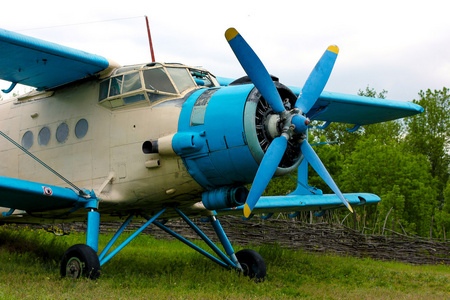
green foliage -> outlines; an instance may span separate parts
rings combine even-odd
[[[369,206],[357,209],[358,219],[363,221],[362,227],[372,228],[372,232],[381,232],[385,222],[399,232],[429,236],[431,228],[434,237],[442,238],[450,228],[449,148],[450,144],[450,94],[447,88],[440,91],[420,91],[418,100],[412,101],[424,107],[424,113],[406,119],[367,125],[352,134],[345,129],[353,127],[347,124],[333,124],[322,130],[311,128],[309,138],[310,144],[327,142],[331,144],[314,146],[316,151],[329,172],[343,192],[367,192],[379,195],[383,201],[377,206]],[[321,189],[326,193],[332,192],[310,167],[308,184]],[[367,86],[366,89],[359,91],[358,95],[375,98],[385,98],[387,91],[379,93]],[[277,188],[271,191],[273,195],[280,194],[285,181],[281,178],[276,182]],[[294,190],[295,181],[289,180],[289,190]],[[342,220],[347,212],[335,212]]]
[[[427,90],[426,92],[420,91],[419,95],[421,99],[412,101],[420,105],[424,108],[424,112],[420,114],[407,119],[406,123],[408,130],[408,134],[406,137],[406,142],[410,151],[415,153],[419,153],[426,155],[431,164],[431,174],[437,180],[439,195],[439,200],[443,203],[443,191],[449,178],[449,170],[450,158],[449,154],[450,130],[450,95],[447,87],[442,90],[434,90],[436,91]]]
[[[444,203],[440,209],[436,210],[435,217],[435,224],[434,229],[435,227],[434,236],[436,236],[442,238],[448,238],[449,235],[450,237],[450,180],[449,180],[444,191]]]
[[[428,232],[435,202],[436,193],[433,187],[433,178],[429,172],[430,166],[425,156],[406,152],[401,144],[389,143],[380,143],[374,135],[357,141],[356,150],[346,160],[340,183],[343,191],[350,192],[357,192],[364,191],[381,195],[382,201],[380,214],[383,220],[391,206],[395,208],[395,214],[398,220],[405,224],[409,224],[412,232],[424,235]],[[387,203],[382,202],[387,199]]]

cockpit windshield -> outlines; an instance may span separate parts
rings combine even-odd
[[[151,64],[140,66],[129,66],[117,69],[113,75],[100,83],[99,98],[99,102],[103,105],[110,108],[117,108],[129,104],[144,101],[151,103],[161,100],[173,98],[178,98],[188,91],[202,87],[210,87],[219,86],[213,75],[206,71],[197,69],[189,68],[183,65],[152,63]]]

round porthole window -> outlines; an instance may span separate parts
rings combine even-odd
[[[32,132],[30,131],[25,132],[25,133],[22,138],[22,146],[27,150],[31,148],[33,144],[33,140],[34,136]]]
[[[38,137],[38,141],[39,145],[44,146],[48,145],[48,144],[50,140],[51,135],[50,130],[48,127],[43,127],[39,132]]]
[[[75,134],[77,138],[82,139],[87,134],[88,130],[88,123],[86,119],[80,119],[77,123],[75,127]]]
[[[66,123],[62,123],[57,127],[56,134],[56,138],[59,143],[64,143],[68,137],[69,131],[68,125]]]

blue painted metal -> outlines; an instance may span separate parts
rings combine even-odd
[[[269,213],[266,215],[261,215],[260,218],[266,220],[266,219],[270,219],[273,215],[273,213]]]
[[[360,128],[361,125],[357,124],[355,124],[353,128],[349,129],[346,129],[347,131],[352,133],[356,131]]]
[[[73,190],[68,188],[59,187],[57,186],[44,184],[18,179],[0,176],[0,206],[4,207],[30,211],[41,211],[66,208],[71,208],[78,203],[85,203],[86,199]]]
[[[227,253],[234,264],[235,267],[242,270],[242,268],[235,254],[235,252],[224,230],[219,221],[215,216],[211,216],[210,219],[213,227],[226,252]]]
[[[254,209],[252,213],[259,214],[274,212],[274,213],[285,212],[289,213],[295,211],[318,211],[334,209],[339,209],[345,207],[342,201],[334,194],[312,195],[314,194],[303,195],[299,195],[289,194],[291,195],[279,196],[265,196],[261,197]],[[364,193],[345,193],[344,196],[349,202],[352,207],[366,204],[375,204],[381,201],[380,197],[374,194]],[[244,206],[240,206],[236,208],[217,210],[217,214],[239,214],[244,208]]]
[[[96,73],[105,69],[109,66],[108,60],[103,57],[60,45],[6,30],[0,28],[0,78],[7,81],[14,82],[35,87],[39,89],[48,89],[81,79]]]
[[[315,216],[317,217],[321,217],[325,214],[326,210],[321,210],[323,211],[314,213]]]
[[[236,79],[221,77],[216,77],[216,78],[221,86],[227,86]]]
[[[253,50],[239,33],[234,28],[230,28],[224,33],[229,44],[241,65],[254,84],[271,107],[276,113],[280,113],[286,110],[285,109],[282,100],[274,84],[272,79],[264,65]]]
[[[295,212],[291,214],[288,215],[289,218],[293,218],[297,217],[300,213],[298,210],[297,212]]]
[[[233,248],[228,238],[221,225],[219,220],[214,216],[213,215],[210,219],[212,226],[216,233],[224,248],[226,253],[230,256],[235,253]]]
[[[330,175],[323,164],[320,159],[306,140],[301,143],[301,151],[305,158],[308,162],[318,174],[332,190],[347,207],[350,211],[354,212],[353,211],[347,200],[346,200]]]
[[[202,193],[202,202],[205,207],[209,210],[213,210],[225,208],[230,207],[234,207],[239,206],[244,204],[248,194],[248,189],[244,187],[221,187],[223,188],[216,189]]]
[[[335,141],[332,141],[334,142],[326,142],[316,143],[310,144],[311,146],[324,145],[336,144],[339,142]]]
[[[275,172],[283,156],[287,146],[287,139],[283,134],[282,136],[275,138],[271,143],[264,156],[256,175],[246,202],[244,210],[244,216],[248,218],[250,215],[252,210],[261,196]]]
[[[316,128],[320,129],[323,130],[321,129],[325,129],[333,122],[328,121],[326,123],[321,126],[316,125]]]
[[[12,215],[14,213],[15,209],[11,209],[7,212],[2,212],[2,214],[4,217],[8,217]]]
[[[9,93],[14,89],[17,84],[17,82],[12,82],[9,88],[7,89],[2,89],[2,92],[7,94],[8,93]]]
[[[86,214],[88,215],[87,222],[87,237],[86,244],[89,246],[96,252],[98,251],[99,229],[100,231],[100,214],[92,209]]]
[[[308,184],[308,162],[304,159],[303,159],[297,170],[297,187],[295,191],[291,194],[302,195],[307,194],[305,195],[312,194],[312,193]]]
[[[217,255],[229,265],[235,267],[237,266],[207,237],[192,221],[177,208],[175,207],[174,209],[182,218],[204,241]],[[221,238],[219,235],[219,239]]]
[[[99,257],[100,262],[103,258],[109,251],[116,241],[120,236],[133,218],[135,216],[131,215],[130,215],[122,225],[107,245],[100,254]]]
[[[90,196],[87,198],[83,198],[84,200],[84,207],[87,209],[97,209],[98,207],[98,199],[95,194],[93,190],[90,191],[92,192],[86,193]]]
[[[210,259],[221,266],[225,268],[228,268],[229,266],[212,255],[194,244],[188,240],[178,234],[172,230],[168,228],[162,224],[156,221],[155,220],[154,224],[161,229],[167,233],[171,235],[188,246],[195,250],[206,257]]]
[[[100,266],[101,266],[107,262],[119,252],[129,243],[135,238],[146,228],[156,220],[166,209],[166,207],[156,214],[151,218],[142,226],[121,244],[116,248],[109,254],[100,261]]]
[[[319,110],[323,111],[318,115],[314,116],[314,120],[343,123],[366,125],[380,122],[384,122],[417,114],[423,112],[423,108],[420,106],[411,102],[377,98],[372,98],[347,94],[323,91],[316,103],[307,115],[310,119]],[[293,87],[294,93],[298,93],[301,89]],[[328,107],[324,112],[323,107]]]
[[[336,60],[338,52],[338,48],[334,46],[330,46],[325,52],[321,58],[317,63],[315,67],[310,74],[304,85],[300,94],[294,106],[298,108],[304,113],[308,113],[313,106],[316,102],[323,90],[328,80]]]
[[[294,115],[291,121],[294,126],[295,124],[295,128],[294,131],[299,134],[300,133],[304,133],[307,131],[309,123],[309,119],[308,121],[303,115]]]
[[[172,142],[172,146],[174,151],[177,155],[184,156],[194,153],[196,153],[203,148],[207,147],[206,143],[206,139],[199,134],[201,133],[195,132],[179,132],[174,135]]]
[[[317,107],[317,105],[313,105],[314,109],[311,109],[312,112],[307,114],[307,117],[311,120],[316,120],[318,116],[324,113],[328,110],[328,106],[321,106]]]
[[[179,118],[178,133],[174,136],[173,143],[174,149],[182,158],[189,173],[202,187],[211,190],[224,186],[238,186],[252,181],[258,166],[247,144],[244,132],[244,123],[243,119],[246,100],[254,85],[242,85],[213,89],[215,93],[208,93],[208,102],[199,101],[206,91],[202,90],[193,93],[184,104]],[[198,122],[196,112],[201,105],[202,109],[202,122]],[[227,122],[216,122],[220,119]]]

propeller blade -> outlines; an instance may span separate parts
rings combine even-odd
[[[263,64],[256,54],[235,28],[230,28],[225,32],[225,36],[229,44],[241,65],[255,86],[276,113],[280,113],[286,110],[285,109],[282,100],[268,72]]]
[[[295,107],[299,108],[303,113],[307,114],[319,97],[323,90],[328,80],[338,55],[339,50],[337,46],[329,46],[320,59],[310,74],[302,89],[302,90],[296,102]]]
[[[308,142],[304,140],[301,145],[301,150],[304,157],[317,173],[341,200],[352,213],[353,210],[348,202],[345,198],[328,172],[320,159]]]
[[[259,199],[270,181],[276,170],[284,154],[287,147],[287,138],[283,135],[274,139],[269,146],[262,160],[255,177],[244,207],[244,214],[246,218],[248,218],[256,204]]]

